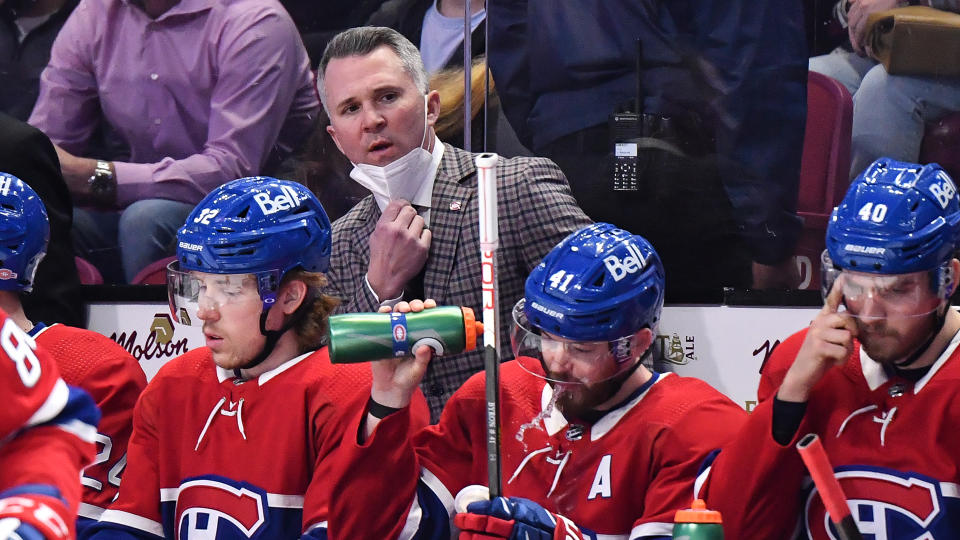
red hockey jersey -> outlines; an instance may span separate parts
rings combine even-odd
[[[115,498],[126,461],[127,442],[132,430],[133,409],[139,396],[147,382],[139,363],[125,350],[113,341],[98,333],[84,329],[55,324],[50,326],[39,325],[30,332],[38,344],[52,356],[63,378],[67,383],[81,388],[92,396],[102,414],[97,436],[97,453],[93,463],[84,470],[82,500],[78,510],[78,531],[82,531],[88,520],[96,520]]]
[[[819,495],[809,480],[793,446],[805,433],[818,433],[861,531],[870,540],[892,540],[909,538],[954,539],[960,534],[960,404],[960,336],[955,336],[949,346],[924,377],[915,383],[896,377],[892,378],[855,343],[854,351],[843,367],[830,369],[812,390],[804,419],[793,442],[782,448],[771,438],[772,399],[806,337],[806,328],[777,346],[765,368],[759,391],[761,402],[738,441],[744,443],[721,452],[712,469],[710,482],[711,506],[721,508],[735,499],[753,506],[735,514],[737,538],[788,538],[799,520],[799,537],[817,540],[836,537]],[[787,508],[786,516],[757,510]]]
[[[368,366],[330,365],[326,349],[307,353],[253,379],[242,381],[215,365],[206,347],[188,352],[165,365],[142,393],[134,414],[134,428],[128,448],[128,463],[118,499],[92,529],[91,538],[204,538],[221,540],[246,538],[269,539],[300,538],[302,530],[317,529],[319,537],[325,536],[329,495],[328,478],[333,475],[331,455],[341,443],[343,432],[342,412],[363,408],[371,390]]]
[[[552,389],[546,381],[523,370],[515,360],[501,366],[503,495],[525,497],[573,521],[587,537],[621,539],[671,535],[675,510],[689,507],[698,470],[707,455],[727,442],[747,416],[742,409],[704,382],[667,373],[653,379],[627,402],[592,425],[573,425],[551,406]],[[383,420],[365,445],[347,444],[342,451],[343,469],[351,471],[333,488],[340,496],[331,510],[331,530],[346,538],[441,538],[450,533],[447,524],[454,512],[453,501],[460,490],[472,484],[487,485],[484,373],[469,379],[447,404],[438,424],[421,430],[411,444],[402,442],[404,417],[400,412]],[[387,496],[362,489],[389,476],[393,488]],[[344,502],[362,497],[377,512],[372,516]],[[422,468],[422,484],[416,487]],[[357,417],[352,430],[359,428]]]
[[[0,518],[13,517],[32,524],[50,538],[68,538],[74,535],[74,517],[80,496],[79,472],[91,461],[99,413],[88,394],[64,384],[50,356],[0,310],[0,394],[3,398],[3,405],[0,409]]]

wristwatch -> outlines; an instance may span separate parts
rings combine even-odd
[[[113,204],[116,199],[116,192],[117,186],[115,177],[111,163],[98,159],[94,173],[89,179],[90,196],[99,204],[104,206]]]

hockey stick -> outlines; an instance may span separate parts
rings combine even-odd
[[[486,422],[488,485],[491,500],[501,495],[500,427],[499,364],[498,340],[499,336],[499,295],[496,270],[496,254],[498,243],[498,217],[495,167],[498,159],[498,155],[491,153],[482,153],[475,158],[478,176],[479,235],[481,256],[481,278],[483,313],[484,362],[486,379],[485,395],[486,399]]]
[[[809,432],[796,445],[799,453],[811,476],[838,534],[839,540],[862,540],[862,536],[852,516],[843,491],[835,475],[826,453],[817,435]]]

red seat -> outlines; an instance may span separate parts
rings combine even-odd
[[[99,270],[91,263],[85,259],[78,256],[74,258],[80,283],[83,285],[98,285],[103,284],[103,278]]]
[[[171,256],[160,260],[154,261],[139,271],[130,284],[139,285],[167,285],[167,279],[166,267],[172,261],[176,260],[176,256]]]
[[[919,159],[920,163],[938,163],[956,180],[960,180],[960,111],[949,114],[935,122],[927,124],[920,151]]]
[[[800,289],[818,289],[820,281],[820,256],[824,248],[826,225],[833,208],[841,201],[850,183],[849,177],[852,116],[852,97],[847,89],[836,80],[816,72],[808,72],[807,119],[802,156],[798,194],[798,215],[805,220],[795,254],[802,281]]]

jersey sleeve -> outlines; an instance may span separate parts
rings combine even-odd
[[[789,337],[774,348],[770,357],[764,365],[761,371],[761,378],[758,388],[758,401],[762,402],[770,398],[777,392],[802,345],[807,333],[807,329],[803,329]]]
[[[355,428],[351,438],[349,434],[358,411],[365,413],[365,403],[371,391],[366,372],[363,378],[357,378],[353,366],[337,366],[338,371],[324,387],[323,398],[316,403],[311,429],[314,434],[313,441],[315,455],[311,478],[304,497],[303,518],[303,538],[326,538],[330,520],[331,500],[343,497],[339,491],[330,489],[330,479],[345,473],[353,477],[353,470],[340,468],[344,466],[337,459],[343,448],[350,446],[351,439],[356,442]],[[418,393],[420,407],[425,407],[422,395]],[[426,410],[411,404],[414,411]],[[418,417],[414,415],[410,417],[412,422]],[[352,506],[354,513],[357,507]],[[421,417],[426,413],[421,411]]]
[[[396,539],[449,538],[449,516],[444,508],[441,520],[435,511],[437,498],[432,490],[421,481],[421,470],[411,436],[425,427],[430,417],[425,400],[419,391],[410,406],[388,416],[379,422],[372,435],[361,444],[356,436],[365,425],[366,407],[362,407],[351,416],[344,443],[334,465],[337,471],[332,489],[333,495],[330,506],[330,530],[335,531],[336,538],[384,538]],[[429,528],[438,521],[442,521],[446,536],[438,535]],[[361,499],[367,511],[358,511],[356,502]]]
[[[705,500],[709,508],[721,511],[726,536],[732,538],[791,538],[797,521],[800,504],[800,487],[805,471],[799,452],[794,449],[798,436],[788,444],[781,446],[774,439],[772,433],[772,420],[773,400],[766,400],[757,406],[737,435],[719,454],[702,476],[704,480],[699,496]]]
[[[630,538],[645,538],[668,537],[672,535],[674,516],[678,509],[688,508],[694,497],[696,478],[706,458],[730,442],[747,417],[745,411],[732,402],[718,394],[695,405],[675,421],[662,426],[652,445],[653,477],[649,481],[642,507],[642,514],[634,523]]]
[[[723,516],[725,533],[730,538],[791,538],[798,518],[797,510],[800,506],[799,489],[806,470],[794,446],[805,430],[803,424],[787,445],[779,445],[773,437],[773,399],[806,336],[805,329],[794,334],[777,346],[763,368],[758,389],[759,403],[734,439],[723,448],[701,476],[702,486],[699,496],[705,500],[709,508],[719,510]]]

